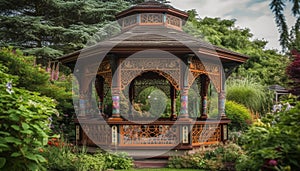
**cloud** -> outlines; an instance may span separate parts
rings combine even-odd
[[[278,43],[279,36],[272,12],[269,8],[269,1],[263,0],[238,0],[240,1],[232,0],[174,0],[170,0],[172,5],[175,7],[183,10],[196,9],[200,17],[202,18],[206,16],[209,17],[218,17],[226,19],[236,19],[236,25],[242,28],[249,28],[254,35],[254,38],[263,39],[269,41],[267,48],[275,49],[280,49],[279,42]],[[291,23],[290,18],[287,18],[288,22]]]

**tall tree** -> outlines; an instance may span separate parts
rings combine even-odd
[[[293,87],[292,93],[296,95],[300,95],[300,64],[300,53],[293,49],[292,54],[294,58],[293,62],[287,67],[287,73],[292,81],[292,89]]]
[[[99,31],[100,28],[109,21],[113,21],[115,14],[128,6],[128,3],[122,0],[103,1],[99,0],[87,0],[83,1],[63,0],[41,0],[37,1],[33,0],[21,0],[17,3],[13,1],[0,0],[0,34],[1,38],[0,42],[0,46],[6,46],[11,45],[21,49],[25,50],[29,53],[43,58],[54,58],[63,54],[83,48],[92,36],[94,34]]]
[[[280,34],[280,45],[282,46],[283,50],[296,48],[296,49],[300,50],[300,1],[298,0],[272,0],[270,4],[270,7],[275,16],[275,20]],[[295,25],[294,25],[290,31],[289,30],[284,13],[284,10],[286,6],[289,2],[292,4],[292,14],[296,19]]]
[[[273,50],[265,50],[265,46],[267,42],[263,40],[252,40],[252,34],[248,28],[244,29],[238,28],[235,24],[235,20],[229,20],[217,18],[199,18],[195,10],[188,11],[189,15],[189,20],[186,25],[184,29],[187,32],[195,36],[203,39],[215,45],[223,47],[238,52],[248,55],[251,58],[237,70],[236,73],[238,72],[239,76],[245,76],[254,77],[258,80],[263,84],[271,85],[272,84],[278,84],[283,85],[287,83],[287,78],[285,75],[285,69],[288,63],[289,63],[289,59]]]

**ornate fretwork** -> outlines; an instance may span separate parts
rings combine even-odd
[[[143,13],[145,14],[141,14],[141,23],[163,23],[163,14],[153,13]]]
[[[105,80],[106,83],[111,84],[112,80],[112,75],[110,61],[108,60],[104,61],[102,61],[99,67],[98,71],[98,75],[102,76]]]
[[[200,145],[215,142],[221,141],[221,125],[215,124],[207,124],[203,125],[199,124],[195,124],[193,127],[192,134],[192,141],[193,145]]]
[[[137,24],[137,15],[134,15],[126,17],[123,19],[123,27],[126,27],[131,26]]]
[[[164,79],[152,79],[150,80],[146,78],[138,78],[136,79],[135,80],[135,85],[134,83],[135,91],[135,95],[134,99],[137,99],[139,94],[144,90],[149,87],[151,86],[155,86],[157,88],[161,90],[166,94],[164,95],[170,96],[169,90],[170,88],[169,82]]]
[[[103,123],[91,124],[90,123],[86,124],[81,124],[82,132],[81,131],[82,135],[81,144],[85,144],[90,146],[93,145],[110,145],[111,143],[111,129],[109,125],[104,122]]]
[[[192,74],[189,73],[189,81],[188,79],[189,86],[191,86],[196,78],[200,75],[203,74],[208,75],[210,79],[214,85],[218,93],[219,92],[220,92],[222,88],[221,68],[219,65],[210,63],[202,63],[199,59],[193,58],[190,66],[190,70]]]
[[[177,17],[169,15],[167,15],[166,20],[167,24],[178,27],[181,27],[181,19]]]
[[[179,89],[180,79],[180,61],[175,59],[171,59],[147,58],[131,58],[133,59],[128,59],[124,60],[121,64],[121,88],[122,90],[135,78],[143,73],[150,71],[155,72],[167,79],[177,90]]]
[[[120,141],[120,145],[128,146],[133,145],[149,145],[147,146],[155,145],[175,145],[179,143],[179,127],[174,125],[175,126],[167,125],[121,125],[120,128],[120,135],[121,133]]]

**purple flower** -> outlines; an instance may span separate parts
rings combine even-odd
[[[11,81],[7,83],[6,86],[7,89],[5,90],[10,94],[14,93],[13,92],[12,87],[12,82]]]
[[[272,159],[268,161],[268,165],[272,166],[276,166],[278,164],[276,160]]]

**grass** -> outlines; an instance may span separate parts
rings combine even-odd
[[[164,168],[157,168],[153,169],[147,168],[139,169],[133,168],[135,169],[126,170],[129,171],[188,171],[194,170],[197,171],[195,170],[200,171],[202,170],[194,169],[178,169]]]

